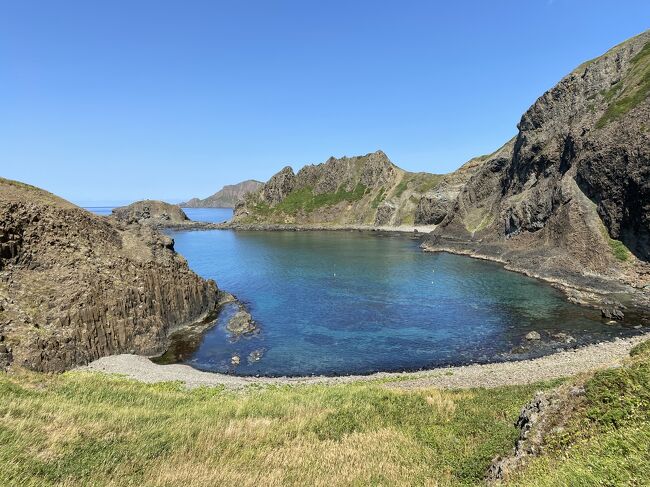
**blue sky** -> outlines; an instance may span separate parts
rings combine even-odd
[[[383,149],[397,165],[412,171],[449,172],[473,156],[491,152],[516,133],[516,125],[523,111],[574,67],[650,26],[650,1],[511,0],[435,2],[431,1],[161,1],[0,1],[0,175],[40,186],[81,204],[120,202],[148,197],[174,201],[193,196],[207,196],[226,184],[250,178],[265,180],[285,165],[300,166],[324,161],[330,156],[356,155]]]

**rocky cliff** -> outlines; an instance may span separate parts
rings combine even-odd
[[[167,346],[169,334],[180,327],[200,321],[216,310],[218,290],[214,281],[206,281],[190,271],[184,259],[173,251],[173,240],[146,226],[136,224],[126,225],[113,219],[96,216],[42,190],[0,178],[0,368],[12,363],[41,371],[60,371],[110,354],[126,352],[152,354],[163,351]]]
[[[214,194],[204,199],[193,198],[186,202],[180,203],[178,206],[190,208],[234,208],[238,201],[244,198],[245,195],[251,192],[258,192],[262,187],[264,183],[254,180],[248,180],[232,185],[226,185],[220,190]]]
[[[551,280],[613,291],[629,291],[631,286],[647,297],[650,273],[647,263],[650,258],[650,62],[650,32],[646,32],[612,49],[602,56],[583,64],[538,99],[522,116],[517,136],[495,153],[486,158],[462,187],[446,215],[424,245],[431,250],[449,250],[503,261],[513,268]]]
[[[297,174],[291,167],[286,167],[271,178],[259,192],[250,194],[236,206],[233,221],[234,225],[252,223],[302,225],[353,225],[390,226],[424,224],[437,219],[426,204],[421,204],[421,199],[427,195],[439,194],[444,201],[441,206],[453,198],[459,188],[452,178],[435,174],[407,172],[394,165],[382,150],[362,156],[337,158],[332,157],[322,164],[304,166]]]

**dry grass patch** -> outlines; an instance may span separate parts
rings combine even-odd
[[[38,374],[0,375],[0,485],[304,485],[480,485],[491,458],[510,450],[517,431],[511,426],[521,406],[537,387],[515,387],[457,392],[429,389],[406,391],[386,389],[381,383],[361,383],[291,387],[255,387],[236,392],[215,388],[189,391],[174,383],[148,385],[120,378],[84,373],[71,373],[55,376]]]

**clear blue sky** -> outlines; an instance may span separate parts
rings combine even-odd
[[[265,180],[287,163],[296,168],[335,156],[363,154],[382,148],[397,165],[412,171],[448,172],[473,156],[490,152],[514,135],[521,114],[535,99],[581,62],[650,27],[649,1],[541,0],[445,1],[176,1],[152,0],[60,1],[0,0],[0,175],[38,185],[81,204],[149,198],[176,200],[194,196],[207,196],[226,184],[250,178]]]

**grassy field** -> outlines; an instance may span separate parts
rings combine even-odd
[[[553,384],[459,391],[420,390],[402,391],[387,388],[382,382],[290,387],[252,387],[238,392],[219,389],[185,390],[175,383],[147,385],[119,378],[85,373],[70,373],[54,376],[22,372],[9,375],[0,373],[0,485],[406,485],[481,485],[490,459],[510,451],[517,434],[512,422],[536,390],[550,388]],[[650,429],[649,412],[650,346],[638,351],[629,366],[600,373],[587,383],[588,405],[569,429],[552,439],[548,454],[533,462],[513,483],[522,485],[639,485],[650,478]]]

